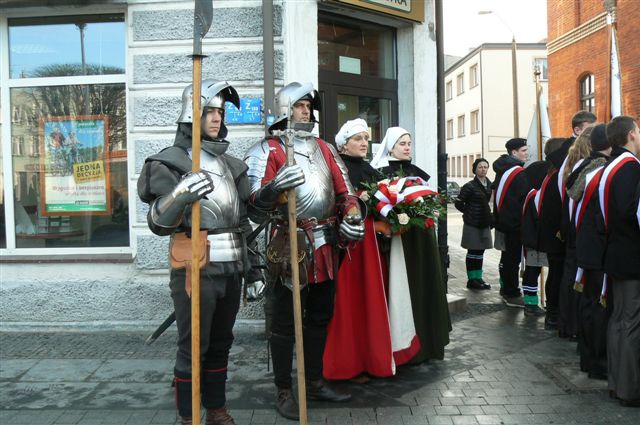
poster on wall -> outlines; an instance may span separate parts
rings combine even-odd
[[[111,215],[108,127],[108,115],[88,115],[82,116],[47,117],[40,120],[41,165],[40,182],[40,195],[41,215],[46,216],[75,215]]]

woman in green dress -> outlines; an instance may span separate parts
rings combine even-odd
[[[424,229],[412,227],[401,235],[394,236],[398,243],[392,243],[391,261],[400,261],[404,258],[406,273],[395,274],[400,280],[405,275],[409,291],[415,328],[420,344],[420,351],[410,359],[409,364],[418,364],[431,359],[444,359],[444,346],[449,343],[449,334],[451,327],[445,288],[445,271],[440,260],[435,225]],[[387,130],[381,146],[372,161],[372,166],[389,178],[400,176],[417,176],[427,182],[430,176],[416,165],[411,163],[411,149],[412,141],[409,132],[399,127],[392,127]],[[402,247],[401,253],[393,254],[394,247]],[[390,288],[393,283],[394,276],[390,276]],[[394,300],[389,299],[391,309]]]

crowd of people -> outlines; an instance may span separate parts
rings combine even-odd
[[[471,290],[491,289],[482,278],[483,251],[491,247],[491,227],[495,228],[495,248],[501,251],[499,267],[500,294],[506,306],[522,308],[527,316],[545,316],[545,329],[557,331],[559,336],[577,342],[581,370],[591,378],[607,380],[611,397],[619,399],[621,405],[640,407],[640,131],[633,117],[619,116],[603,125],[592,112],[580,111],[572,117],[572,137],[548,139],[544,149],[545,159],[529,163],[526,139],[514,138],[505,143],[506,152],[494,162],[495,182],[491,183],[486,177],[489,162],[479,158],[473,165],[474,179],[463,186],[454,205],[463,213],[464,226],[461,246],[468,250],[466,261],[468,278],[467,287]],[[547,281],[539,283],[542,267],[548,267]],[[539,285],[546,295],[544,309],[539,298]]]
[[[202,100],[200,170],[192,171],[192,140],[194,118],[191,104],[192,86],[185,87],[174,145],[146,159],[138,181],[138,194],[142,201],[149,204],[148,221],[150,230],[159,236],[170,236],[171,290],[178,331],[178,348],[174,371],[177,410],[182,424],[193,423],[192,398],[190,287],[192,204],[200,202],[201,249],[207,254],[200,261],[201,404],[206,410],[206,425],[231,425],[235,423],[226,408],[227,363],[233,339],[232,331],[242,296],[242,281],[249,287],[245,294],[257,295],[262,277],[250,219],[269,229],[265,250],[267,290],[265,302],[271,307],[268,332],[276,392],[275,408],[282,417],[299,420],[299,407],[293,391],[294,310],[291,257],[297,258],[302,312],[305,381],[308,399],[341,402],[351,400],[351,396],[332,381],[350,379],[363,383],[369,376],[386,377],[396,374],[396,366],[443,358],[451,327],[446,296],[444,271],[440,261],[433,224],[397,231],[367,208],[362,196],[367,184],[404,175],[425,192],[430,176],[411,162],[411,133],[399,127],[390,127],[372,163],[365,161],[369,147],[368,123],[358,118],[345,123],[331,144],[313,135],[321,105],[318,93],[311,84],[291,83],[279,90],[275,98],[275,117],[269,128],[270,136],[252,146],[241,160],[229,155],[224,113],[225,101],[239,106],[239,94],[228,83],[204,79],[201,94]],[[295,193],[298,253],[291,253],[289,244],[287,198]],[[293,145],[294,164],[287,160],[287,138]]]
[[[276,390],[275,408],[283,418],[299,419],[299,408],[293,389],[294,328],[293,275],[299,275],[307,398],[342,403],[352,396],[333,382],[347,379],[361,383],[372,377],[393,377],[398,366],[443,358],[451,329],[444,278],[432,217],[419,226],[396,228],[377,211],[365,208],[371,185],[403,181],[417,194],[438,193],[427,190],[430,176],[411,161],[413,138],[403,127],[388,128],[378,151],[368,163],[369,126],[361,117],[346,121],[331,144],[313,134],[321,99],[311,84],[289,83],[277,92],[269,136],[253,145],[240,160],[229,155],[224,102],[240,105],[237,91],[227,83],[206,79],[202,83],[200,170],[192,171],[194,119],[191,84],[185,90],[174,145],[146,159],[137,186],[141,200],[149,204],[148,223],[152,233],[170,237],[171,289],[178,330],[178,347],[174,371],[177,410],[182,424],[192,424],[192,409],[190,252],[193,203],[199,201],[201,241],[200,285],[201,403],[206,410],[206,425],[234,425],[226,406],[227,367],[235,320],[243,294],[260,292],[254,284],[264,279],[250,220],[269,231],[263,254],[266,259],[267,304],[271,306],[268,335]],[[489,163],[482,158],[473,163],[474,179],[463,187],[455,204],[464,214],[463,247],[467,249],[468,289],[488,290],[492,287],[483,278],[483,253],[494,246],[502,251],[500,263],[500,292],[507,306],[524,307],[527,315],[545,315],[545,327],[558,330],[560,336],[580,339],[581,366],[595,378],[608,376],[611,393],[626,405],[637,405],[640,399],[640,215],[638,200],[640,134],[634,119],[619,116],[606,125],[594,125],[595,115],[581,111],[573,119],[574,138],[547,141],[545,159],[524,167],[528,152],[525,139],[510,139],[506,144],[507,153],[495,161],[496,182],[488,180]],[[297,253],[290,252],[288,196],[296,197]],[[539,306],[537,279],[542,267],[548,267],[546,311]],[[522,296],[518,272],[523,267]],[[294,159],[287,157],[287,140]],[[298,273],[293,273],[291,263],[297,263]]]

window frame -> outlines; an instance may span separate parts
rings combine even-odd
[[[464,89],[464,72],[462,72],[456,75],[456,86],[457,84],[456,91],[456,95],[459,96],[463,94],[465,90]]]
[[[470,112],[470,134],[475,134],[480,132],[480,130],[479,109],[475,109]],[[474,116],[475,118],[475,129],[474,126]]]
[[[466,135],[466,114],[462,114],[457,116],[457,120],[458,136],[459,138],[467,136]],[[461,125],[462,122],[462,127]]]
[[[546,72],[546,78],[545,76],[544,67],[541,67],[540,72],[540,82],[544,82],[548,81],[548,58],[546,57],[535,57],[533,58],[532,71],[534,72],[537,65],[537,61],[543,60],[547,63]],[[534,75],[534,82],[535,80],[535,73]]]
[[[41,7],[30,8],[26,11],[22,9],[9,9],[0,18],[0,104],[3,105],[1,119],[4,124],[1,129],[2,140],[11,142],[12,120],[11,90],[16,88],[76,85],[96,85],[123,84],[125,93],[125,111],[129,111],[129,85],[130,76],[127,64],[129,60],[129,18],[126,6],[120,5],[91,5],[91,6],[47,8]],[[10,78],[9,63],[9,20],[16,18],[38,18],[105,14],[122,14],[124,23],[124,44],[125,63],[124,74],[64,76],[60,77],[28,78]],[[9,259],[13,258],[29,260],[36,260],[61,258],[78,259],[122,259],[131,260],[135,251],[135,236],[132,229],[135,224],[135,209],[136,202],[130,187],[128,191],[129,210],[128,214],[129,246],[115,247],[16,248],[15,208],[13,182],[14,176],[12,143],[2,143],[2,159],[5,218],[6,248],[1,248],[0,253],[3,257]],[[132,169],[131,157],[127,157],[126,180],[130,184]],[[130,130],[127,117],[126,135],[128,139]],[[128,144],[127,151],[134,151]]]
[[[578,83],[580,105],[580,109],[595,113],[596,108],[595,95],[595,75],[591,72],[589,72],[584,74],[579,78]],[[592,89],[588,94],[584,90],[584,89],[587,82],[589,82],[588,86]]]
[[[469,67],[469,88],[471,89],[476,87],[479,85],[479,81],[478,64],[476,63]]]
[[[447,140],[451,140],[454,139],[454,127],[453,118],[452,118],[448,120],[447,119],[446,127],[447,125],[446,132],[446,138]],[[449,127],[449,123],[450,125],[450,130]]]

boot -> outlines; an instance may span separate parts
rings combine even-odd
[[[192,425],[192,418],[190,417],[180,417],[181,425]]]
[[[176,370],[174,370],[174,380],[175,398],[178,412],[183,424],[192,424],[192,406],[191,401],[192,382],[190,374]]]
[[[323,379],[321,379],[314,381],[307,381],[307,396],[309,399],[316,400],[336,402],[345,402],[351,400],[351,394],[338,391],[328,382]]]
[[[232,417],[228,413],[227,409],[223,405],[223,407],[216,409],[206,409],[206,418],[205,425],[236,425]]]
[[[202,405],[208,410],[217,410],[226,405],[226,391],[227,369],[207,369],[203,368],[202,375],[202,384],[201,388],[202,398],[201,397]]]
[[[546,313],[544,309],[543,309],[537,305],[530,305],[528,304],[524,306],[524,313],[526,316],[530,316],[537,317],[545,316]]]
[[[284,417],[288,419],[295,420],[299,420],[299,408],[297,403],[290,388],[278,388],[277,398],[276,403],[276,409],[279,414]]]

